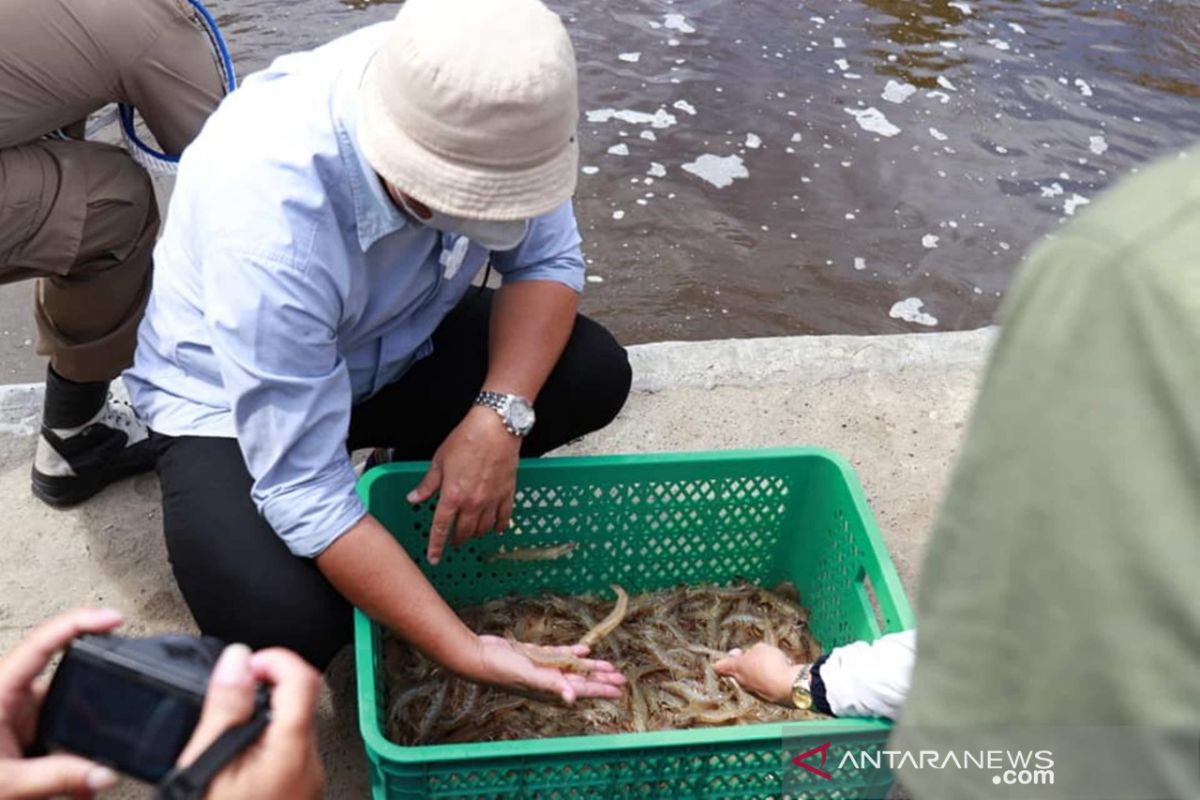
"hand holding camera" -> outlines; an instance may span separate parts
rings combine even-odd
[[[319,795],[325,778],[315,747],[314,715],[319,676],[299,657],[280,648],[253,654],[243,644],[227,647],[213,666],[212,642],[193,637],[163,637],[154,641],[87,636],[108,633],[122,624],[121,614],[110,610],[82,609],[66,613],[32,630],[0,663],[0,800],[38,800],[60,795],[88,798],[117,784],[118,776],[107,764],[152,782],[166,774],[160,797],[204,797],[215,800],[245,797],[313,798]],[[172,766],[186,775],[224,749],[208,785],[188,792],[188,781],[177,781],[168,793]],[[49,692],[35,680],[56,653],[73,644],[59,667]],[[68,752],[26,757],[42,745],[93,756],[94,760]]]
[[[260,682],[273,686],[270,701],[271,721],[259,739],[219,773],[210,785],[207,797],[211,800],[258,797],[305,800],[320,796],[325,774],[316,748],[314,714],[320,677],[306,662],[290,651],[277,648],[252,653],[245,645],[233,645],[225,649],[213,673],[199,723],[179,759],[179,766],[189,766],[226,730],[247,722],[254,713],[256,689]]]
[[[23,756],[33,745],[45,687],[35,685],[36,678],[55,655],[77,636],[87,633],[103,633],[115,629],[124,621],[118,612],[110,610],[80,609],[63,614],[33,629],[13,650],[0,660],[0,798],[30,800],[65,794],[87,797],[115,786],[119,777],[110,769],[75,755],[59,754],[27,759]]]

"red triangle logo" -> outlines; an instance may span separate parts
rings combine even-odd
[[[829,748],[832,744],[828,741],[801,754],[792,759],[793,764],[806,770],[826,780],[831,780],[831,774],[807,762],[808,758],[820,752],[820,766],[824,766]]]

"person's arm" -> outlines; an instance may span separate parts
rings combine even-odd
[[[555,697],[569,703],[580,697],[619,697],[624,679],[609,662],[584,659],[585,675],[535,665],[506,639],[492,636],[478,636],[467,628],[432,587],[397,542],[373,517],[367,516],[316,558],[321,571],[352,603],[418,647],[423,653],[466,679],[508,689]],[[549,654],[583,657],[590,651],[586,646],[546,647]]]
[[[489,334],[489,366],[482,390],[519,395],[533,402],[559,359],[573,329],[584,273],[579,234],[570,202],[533,221],[524,242],[512,251],[493,255],[493,263],[505,280],[494,301]],[[438,564],[450,535],[455,546],[491,530],[504,530],[510,521],[521,440],[506,430],[501,420],[490,408],[473,407],[435,453],[430,469],[407,499],[418,504],[442,490],[433,521],[427,554],[430,563]]]
[[[577,696],[615,696],[622,681],[608,662],[592,662],[593,675],[567,675],[558,670],[538,668],[507,644],[472,634],[440,597],[395,539],[368,514],[355,492],[356,479],[345,446],[352,400],[349,375],[336,343],[340,300],[329,278],[320,271],[238,254],[213,254],[206,276],[206,316],[225,388],[229,395],[238,440],[253,480],[252,497],[263,516],[296,557],[313,558],[334,587],[350,601],[441,664],[468,679],[560,697],[569,702]]]
[[[397,541],[374,517],[367,515],[316,557],[316,564],[328,580],[354,605],[417,647],[428,656],[457,674],[478,679],[481,671],[478,637],[466,627],[435,590]]]
[[[821,685],[824,692],[814,693],[815,710],[841,717],[881,717],[892,719],[897,717],[907,695],[915,656],[915,630],[886,635],[873,642],[857,642],[835,649],[813,667],[813,685]],[[759,642],[748,650],[734,649],[729,656],[713,665],[716,673],[733,677],[742,687],[766,701],[788,706],[792,705],[792,687],[804,665],[794,663],[778,648]]]

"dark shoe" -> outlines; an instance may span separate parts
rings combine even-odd
[[[43,423],[37,446],[32,474],[32,490],[34,495],[51,506],[64,507],[83,502],[117,480],[154,469],[156,459],[156,447],[149,437],[149,431],[138,419],[130,404],[110,398],[95,416],[80,426],[69,428],[52,428]]]

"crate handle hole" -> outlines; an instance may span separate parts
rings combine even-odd
[[[860,599],[868,613],[875,639],[879,637],[887,627],[886,622],[879,603],[877,595],[870,577],[866,572],[865,568],[860,567],[856,577],[855,583]]]

